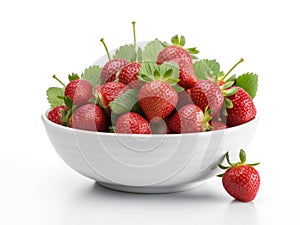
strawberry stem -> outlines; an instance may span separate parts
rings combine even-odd
[[[62,84],[63,87],[67,87],[66,86],[55,74],[51,77],[53,78],[59,82],[61,84]]]
[[[138,56],[139,58],[138,54],[136,42],[136,31],[135,26],[136,22],[134,21],[132,21],[133,30],[134,42],[134,56],[133,61],[137,62],[138,60]]]
[[[227,72],[223,78],[224,79],[237,67],[240,63],[244,61],[244,60],[242,57],[231,69]]]
[[[134,42],[134,51],[137,52],[136,45],[136,31],[135,26],[136,22],[134,21],[132,21],[133,30]]]
[[[109,61],[111,60],[111,56],[110,55],[106,44],[104,40],[104,38],[101,38],[100,40],[102,43],[104,47],[108,57]]]

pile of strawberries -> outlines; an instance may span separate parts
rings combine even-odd
[[[227,77],[232,71],[243,59],[237,63],[226,73],[218,70],[218,63],[214,60],[203,60],[197,61],[195,56],[198,52],[196,48],[184,49],[185,39],[176,35],[172,39],[170,44],[155,40],[147,48],[147,52],[151,52],[152,58],[141,59],[144,51],[136,47],[136,42],[132,45],[118,49],[127,57],[117,57],[111,58],[104,40],[101,38],[108,55],[108,61],[103,68],[96,66],[91,67],[81,76],[74,74],[69,75],[69,81],[66,85],[54,75],[53,77],[61,83],[63,87],[54,91],[49,89],[47,93],[51,108],[48,114],[48,119],[55,123],[73,128],[93,131],[135,134],[162,134],[199,132],[222,129],[239,125],[252,120],[256,115],[256,109],[252,99],[256,92],[249,87],[249,79],[253,84],[253,78],[258,76],[251,73],[244,74],[241,78],[235,76]]]

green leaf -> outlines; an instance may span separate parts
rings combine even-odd
[[[70,108],[67,110],[61,110],[62,117],[61,118],[61,123],[62,121],[64,126],[68,126],[69,128],[70,124],[70,119],[72,115],[73,110],[74,109]]]
[[[224,116],[228,116],[226,105],[223,105],[222,110],[221,108],[222,113]],[[225,98],[224,97],[224,99],[225,99]],[[225,102],[225,104],[226,104],[226,103]]]
[[[121,72],[121,69],[117,71],[116,74],[116,80],[115,78],[114,82],[119,82],[119,76]]]
[[[227,81],[226,83],[221,86],[220,87],[221,91],[222,90],[226,89],[230,87],[234,84],[234,81]]]
[[[111,109],[114,114],[122,114],[128,112],[136,112],[140,114],[142,113],[142,112],[138,103],[138,92],[140,92],[136,89],[129,89],[124,93],[119,96],[113,101],[109,104]]]
[[[236,80],[236,75],[235,74],[231,76],[227,79],[226,78],[226,82],[229,81],[233,81],[235,84]]]
[[[180,46],[184,46],[186,42],[185,38],[186,37],[182,36],[180,38],[179,44]]]
[[[142,62],[143,58],[143,52],[141,48],[139,47],[138,46],[137,53],[137,59],[135,59],[139,62]]]
[[[211,76],[212,75],[214,76],[220,73],[220,64],[215,60],[201,59],[203,60],[198,61],[193,64],[195,74],[198,79],[207,79],[207,76]]]
[[[49,104],[50,102],[50,107],[53,108],[57,106],[63,105],[64,104],[64,100],[60,98],[59,97],[59,96],[63,96],[64,94],[64,89],[62,88],[54,87],[50,87],[47,91],[47,97]]]
[[[225,155],[226,160],[229,165],[233,166],[233,165],[230,161],[229,157],[229,153],[228,151]]]
[[[198,54],[199,53],[199,49],[198,51],[195,47],[193,48],[187,48],[186,50],[191,54]],[[194,57],[195,57],[195,56],[194,55]]]
[[[260,164],[260,162],[257,163],[245,164],[251,166],[256,166]]]
[[[79,75],[75,73],[71,73],[73,74],[69,74],[68,77],[69,81],[80,79]]]
[[[226,108],[231,109],[229,108],[233,108],[233,104],[231,100],[227,98],[224,98]]]
[[[168,74],[170,79],[171,78],[179,79],[179,75],[180,73],[179,69],[178,64],[177,64],[173,62],[165,62],[159,66],[159,72],[164,75]],[[170,74],[170,69],[173,72],[171,73]]]
[[[246,154],[244,150],[242,148],[239,153],[240,162],[243,164],[245,163],[246,159]]]
[[[154,74],[155,70],[158,70],[158,65],[154,62],[142,62],[141,65],[138,78],[141,79],[145,79],[149,80],[150,78],[150,81],[155,80],[154,78]]]
[[[60,114],[63,116],[66,116],[68,112],[67,110],[60,110]]]
[[[166,79],[172,75],[173,71],[173,69],[170,69],[166,71],[163,75],[163,79]]]
[[[108,130],[109,128],[109,133],[115,133],[116,127],[114,126],[109,126]]]
[[[81,78],[86,80],[90,82],[93,85],[91,86],[95,86],[101,83],[100,76],[102,70],[103,69],[96,65],[94,65],[85,69],[83,73],[81,74]]]
[[[180,41],[179,43],[179,39],[178,35],[176,35],[172,37],[171,40],[172,44],[177,45],[179,45]]]
[[[230,168],[230,166],[223,166],[222,164],[218,164],[219,168],[224,169],[224,170]]]
[[[179,69],[177,64],[172,62],[166,62],[160,65],[158,65],[154,62],[143,62],[140,69],[138,78],[143,81],[147,82],[155,80],[162,80],[169,83],[175,84],[174,82],[176,81],[176,83],[179,81]]]
[[[132,44],[130,45],[125,45],[121,46],[118,48],[113,56],[113,59],[120,58],[127,59],[128,61],[132,61],[132,60],[136,53],[135,54],[134,45]]]
[[[165,81],[168,82],[171,86],[177,84],[180,80],[180,79],[172,77],[169,78]]]
[[[164,46],[160,40],[156,39],[155,40],[148,43],[145,47],[142,53],[142,59],[145,61],[149,61],[156,62],[157,58],[158,55],[161,50],[164,49]]]
[[[154,76],[155,80],[160,80],[161,76],[160,78],[160,72],[157,70],[154,71]]]
[[[234,87],[226,90],[224,90],[222,91],[224,96],[225,97],[229,97],[235,94],[238,90],[238,88]]]
[[[68,96],[66,97],[64,97],[64,104],[70,109],[74,108],[73,107],[73,103],[70,97]]]
[[[179,93],[185,90],[185,89],[181,87],[178,85],[174,85],[172,86],[174,90],[178,93]]]
[[[154,80],[155,79],[153,79],[150,77],[144,74],[140,74],[139,76],[138,74],[138,79],[142,81],[148,83],[146,82],[150,82]]]
[[[243,74],[238,77],[237,77],[235,86],[241,87],[242,88],[250,95],[252,99],[256,96],[258,85],[258,75],[253,73],[246,73],[244,74]]]
[[[221,71],[215,74],[215,76],[219,79],[216,80],[219,80],[220,79],[221,81],[224,76],[225,78],[225,75],[223,71]]]

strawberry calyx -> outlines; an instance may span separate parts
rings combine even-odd
[[[62,115],[61,119],[60,119],[62,123],[64,126],[68,126],[69,128],[70,124],[70,119],[72,115],[73,111],[75,111],[75,107],[73,107],[73,103],[70,97],[68,96],[59,96],[57,97],[63,99],[64,103],[64,105],[69,109],[65,109],[61,110],[61,115]]]
[[[213,80],[220,88],[224,97],[224,106],[222,109],[222,111],[223,115],[227,116],[228,114],[226,109],[230,109],[233,108],[233,104],[231,100],[228,97],[232,96],[237,93],[238,89],[237,87],[233,87],[236,81],[236,75],[230,76],[232,77],[227,78],[230,73],[242,62],[245,60],[242,58],[237,62],[230,68],[226,74],[223,73],[225,72],[220,72],[215,76],[211,75],[207,75],[207,77],[209,80]]]
[[[72,99],[68,96],[57,96],[58,99],[62,99],[63,101],[63,106],[64,104],[67,108],[68,109],[63,109],[60,111],[61,115],[60,121],[61,120],[63,126],[70,126],[70,124],[69,122],[72,115],[73,109],[74,111],[73,103]],[[63,91],[64,90],[66,86],[55,74],[51,77],[53,78],[59,82],[63,87]],[[73,74],[68,76],[70,81],[74,79],[71,78],[75,78],[75,74],[74,76]],[[77,73],[76,75],[78,76]]]
[[[208,131],[212,130],[212,128],[209,122],[212,120],[212,109],[210,109],[207,105],[204,112],[204,120],[203,118],[204,126],[204,131]]]
[[[80,77],[78,74],[74,73],[70,74],[68,76],[69,81],[77,80],[81,78]]]
[[[232,86],[234,85],[234,81],[227,81],[223,84],[220,85],[222,86],[219,86],[221,90],[224,97],[225,107],[230,109],[231,108],[233,107],[233,103],[232,102],[228,97],[229,97],[237,93],[238,89],[239,88],[233,87]],[[219,82],[218,82],[219,84],[221,83]]]
[[[109,133],[115,133],[116,127],[114,126],[109,126],[108,129]]]
[[[186,42],[185,37],[181,35],[180,37],[177,35],[176,35],[171,38],[171,44],[169,44],[165,42],[162,44],[166,47],[172,45],[176,46],[181,47],[183,48],[185,44]],[[193,60],[194,59],[198,59],[195,55],[199,53],[199,50],[196,49],[196,47],[191,47],[193,48],[184,48],[187,52],[189,52]]]
[[[221,161],[221,163],[224,159],[225,158],[227,162],[227,164],[229,165],[225,166],[220,163],[218,165],[220,169],[227,170],[231,168],[237,167],[242,165],[253,166],[259,165],[261,163],[256,163],[246,164],[246,154],[244,150],[242,148],[239,153],[239,157],[240,161],[235,163],[232,163],[229,158],[229,152],[227,152]],[[216,175],[219,177],[223,177],[224,173]]]
[[[155,64],[157,63],[149,62],[142,62],[138,77],[138,79],[145,83],[153,81],[162,81],[167,83],[171,85],[172,86],[176,86],[179,81],[180,81],[179,76],[179,69],[177,64],[172,62],[166,62],[160,65]]]

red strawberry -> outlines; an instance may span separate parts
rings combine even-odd
[[[252,166],[258,165],[258,163],[252,164],[245,164],[246,156],[245,152],[241,148],[240,155],[240,162],[232,164],[229,160],[229,152],[226,153],[226,157],[227,161],[230,166],[224,166],[219,164],[220,169],[226,169],[225,173],[217,176],[222,177],[222,182],[225,189],[231,196],[240,201],[247,202],[252,201],[256,196],[259,189],[260,183],[260,177],[258,171]]]
[[[100,77],[101,83],[104,84],[108,82],[112,82],[116,80],[116,73],[126,65],[130,63],[128,60],[120,58],[115,59],[111,59],[111,57],[105,42],[103,37],[100,40],[102,43],[105,49],[109,61],[105,64],[101,72]]]
[[[136,35],[135,26],[136,22],[134,21],[132,22],[133,28],[134,42],[133,47],[134,45],[134,56],[132,60],[133,62],[123,67],[120,72],[118,77],[120,82],[125,83],[123,84],[129,85],[130,88],[138,89],[140,86],[140,80],[138,80],[138,77],[141,66],[141,64],[137,62],[137,58],[138,56],[136,46]]]
[[[177,92],[173,89],[171,85],[166,82],[157,80],[146,83],[140,90],[138,97],[140,105],[148,120],[155,120],[152,122],[158,121],[168,116],[173,110],[177,104],[178,100],[178,96]]]
[[[68,107],[66,106],[57,106],[55,107],[51,110],[49,111],[48,116],[47,116],[49,120],[57,124],[61,125],[64,123],[61,120],[61,119],[63,115],[61,112],[63,110],[68,110]]]
[[[170,129],[177,133],[188,133],[205,131],[206,130],[210,128],[207,125],[207,121],[203,112],[199,107],[193,104],[189,104],[184,106],[178,110],[178,112],[173,115],[168,121],[168,125]]]
[[[151,134],[151,130],[149,122],[140,115],[136,113],[132,112],[128,112],[126,113],[121,115],[118,119],[116,123],[116,130],[115,128],[116,133],[138,134]]]
[[[223,105],[224,101],[224,97],[222,92],[219,86],[215,83],[211,81],[207,80],[198,80],[191,89],[191,97],[195,105],[199,106],[202,110],[203,112],[207,106],[212,110],[212,116],[216,115],[221,109]]]
[[[67,98],[69,96],[71,99],[73,103],[73,105],[81,105],[87,103],[90,98],[94,97],[93,93],[93,89],[91,84],[87,80],[81,79],[75,79],[77,80],[72,80],[69,82],[65,88],[65,90],[64,94]]]
[[[165,121],[165,120],[161,119],[163,120],[158,120],[160,121],[153,123],[155,122],[152,122],[150,123],[152,132],[155,134],[169,134],[173,133],[171,129],[169,127]]]
[[[115,81],[116,79],[116,73],[126,65],[128,65],[130,62],[128,60],[120,58],[116,59],[111,60],[105,64],[102,70],[100,77],[103,84],[109,82]]]
[[[189,52],[180,46],[175,46],[171,45],[173,46],[169,46],[160,51],[157,58],[157,64],[159,64],[159,65],[165,62],[167,62],[175,60],[184,60],[192,64],[192,58]]]
[[[197,79],[194,73],[194,69],[192,63],[182,59],[178,60],[176,59],[174,59],[169,61],[177,63],[180,71],[179,79],[181,80],[178,83],[180,86],[187,89],[192,87],[197,81]]]
[[[183,47],[185,43],[185,39],[182,35],[179,40],[178,34],[171,39],[173,45],[167,47],[160,51],[157,58],[157,64],[161,64],[165,62],[173,62],[177,63],[180,71],[180,80],[178,84],[182,87],[185,88],[191,88],[193,85],[197,80],[196,76],[194,74],[194,69],[192,63],[192,58],[191,53],[194,54],[198,53],[198,49],[197,51],[196,48],[184,49]]]
[[[126,85],[120,82],[109,82],[95,88],[97,89],[98,95],[100,99],[100,104],[105,108],[109,110],[110,109],[109,104],[112,101],[116,99],[119,95],[123,93],[127,90]]]
[[[104,131],[106,128],[106,118],[105,114],[99,106],[91,103],[89,103],[79,107],[72,115],[70,121],[70,127],[84,130],[95,131]]]
[[[138,89],[140,85],[140,81],[137,76],[138,76],[140,70],[141,64],[136,62],[133,62],[123,67],[121,70],[118,79],[119,77],[119,82],[121,82],[127,85],[129,85],[130,88]]]
[[[178,102],[176,108],[176,109],[180,109],[183,106],[189,104],[193,104],[193,102],[190,95],[191,93],[190,89],[185,90],[178,93]]]
[[[255,118],[256,114],[256,109],[252,99],[248,93],[243,89],[239,87],[237,87],[237,92],[233,95],[228,97],[229,100],[231,100],[233,106],[232,107],[227,109],[228,116],[227,117],[227,125],[231,127],[239,125],[247,122]]]
[[[210,126],[212,130],[219,130],[228,128],[228,126],[224,122],[216,120],[212,120],[211,122],[210,120]]]

